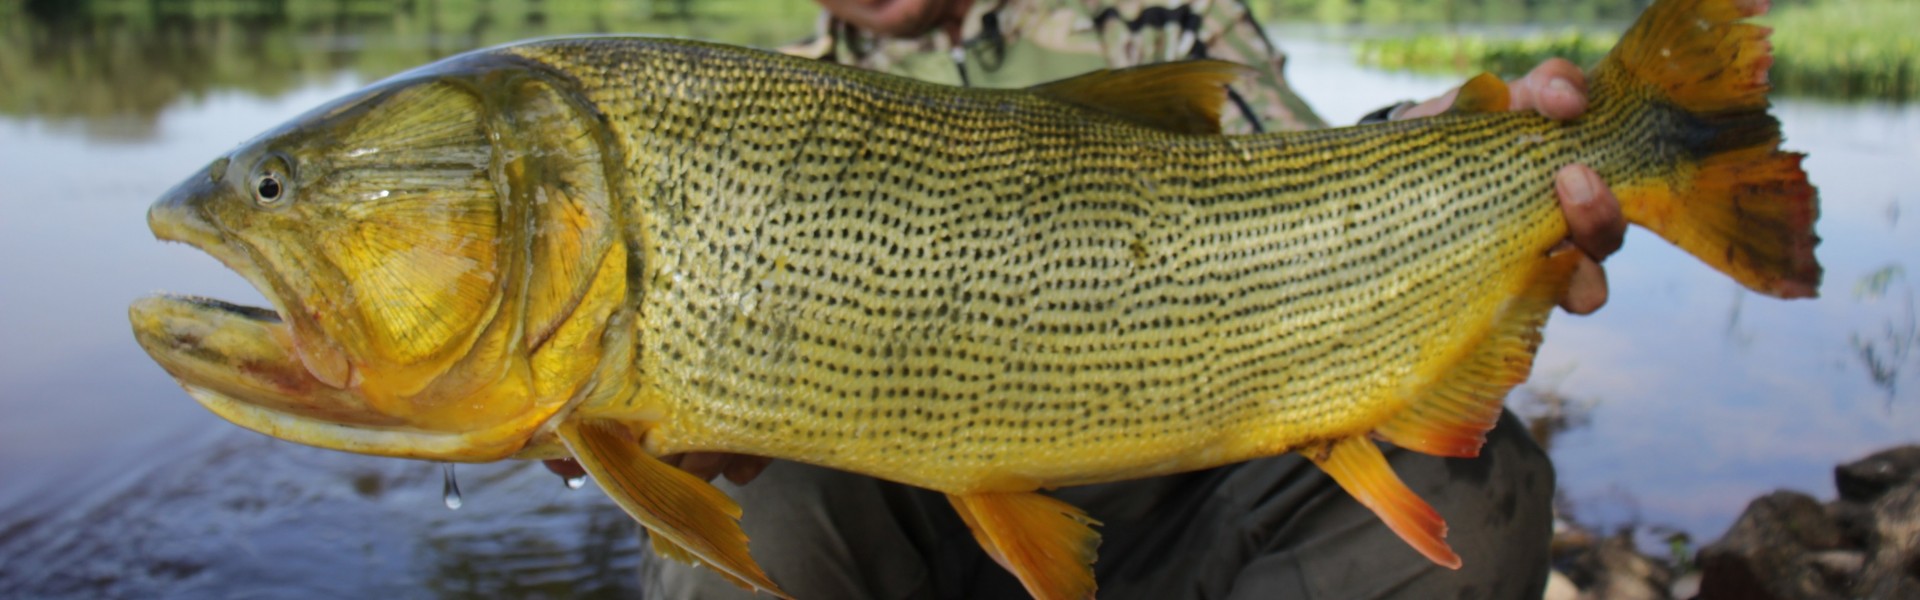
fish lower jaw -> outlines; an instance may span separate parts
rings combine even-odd
[[[388,426],[352,425],[276,410],[230,397],[212,389],[183,383],[183,388],[203,407],[231,423],[256,432],[291,442],[332,450],[370,455],[451,462],[491,462],[511,457],[525,444],[514,432],[489,430],[455,433],[427,431],[399,425]]]

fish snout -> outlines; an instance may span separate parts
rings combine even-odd
[[[223,166],[229,161],[223,158],[216,161],[206,176],[191,177],[173,187],[149,208],[147,219],[150,229],[159,240],[185,243],[203,249],[218,245],[222,238],[219,229],[205,217],[203,207],[207,200],[225,191]]]

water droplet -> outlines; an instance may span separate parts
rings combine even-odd
[[[451,510],[456,510],[462,507],[464,502],[454,474],[454,465],[450,463],[443,463],[444,480],[443,485],[443,500],[447,508]]]
[[[563,477],[564,484],[569,489],[578,489],[582,487],[587,479],[586,475],[577,475],[579,476],[567,477]]]

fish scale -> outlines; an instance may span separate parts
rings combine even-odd
[[[641,223],[638,366],[672,417],[650,430],[649,447],[662,453],[709,450],[792,457],[957,494],[1007,485],[1063,485],[1142,476],[1238,461],[1317,440],[1368,431],[1404,404],[1433,348],[1451,348],[1491,321],[1511,277],[1566,234],[1551,192],[1552,166],[1577,162],[1617,169],[1602,145],[1576,153],[1583,130],[1534,118],[1425,120],[1370,128],[1232,138],[1166,133],[1022,91],[949,89],[745,50],[677,41],[602,40],[521,45],[508,50],[570,75],[610,124],[638,189],[631,214]],[[1608,122],[1608,107],[1598,103],[1589,122]]]

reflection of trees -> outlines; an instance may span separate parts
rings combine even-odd
[[[1897,264],[1889,264],[1867,275],[1856,285],[1855,297],[1863,301],[1878,302],[1886,299],[1897,283],[1902,301],[1894,309],[1900,313],[1888,317],[1878,335],[1855,332],[1850,337],[1856,355],[1866,369],[1873,384],[1886,392],[1889,402],[1895,397],[1903,369],[1913,355],[1912,349],[1920,343],[1920,319],[1916,319],[1916,307],[1914,291],[1904,274],[1904,268]]]
[[[1736,286],[1731,286],[1733,297],[1726,326],[1723,331],[1723,337],[1730,344],[1739,348],[1752,347],[1754,340],[1754,334],[1742,327],[1744,300],[1748,293],[1746,289]]]
[[[156,114],[180,98],[198,99],[228,89],[272,96],[344,71],[369,80],[475,47],[542,35],[617,31],[685,35],[770,47],[800,36],[811,25],[813,10],[804,0],[740,0],[688,3],[609,0],[542,2],[535,0],[416,0],[404,2],[352,2],[329,0],[239,0],[211,3],[112,0],[0,2],[0,114],[80,122],[98,135],[138,138],[151,134]],[[699,12],[696,19],[679,18],[688,10]]]

